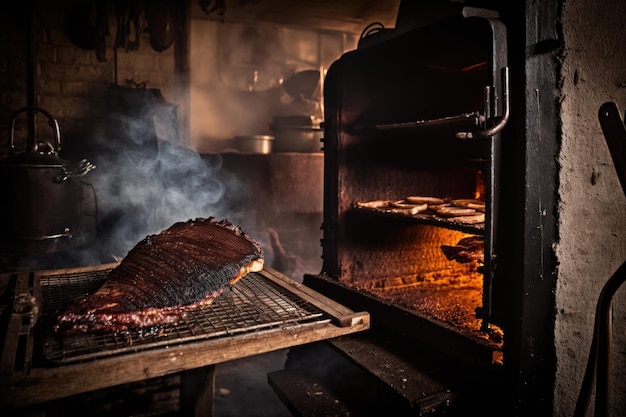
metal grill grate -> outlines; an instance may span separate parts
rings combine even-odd
[[[100,287],[110,270],[104,270],[41,276],[43,334],[45,359],[55,363],[68,363],[104,357],[127,352],[135,352],[157,347],[184,343],[200,339],[204,340],[272,328],[278,328],[304,324],[329,322],[330,318],[315,306],[266,278],[260,273],[250,273],[233,286],[224,290],[223,294],[214,301],[212,305],[190,312],[184,321],[174,324],[116,334],[112,333],[102,335],[90,334],[61,337],[52,331],[56,314],[72,298],[94,292]]]

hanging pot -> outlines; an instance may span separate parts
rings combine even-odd
[[[169,0],[153,0],[148,3],[146,12],[148,25],[148,30],[150,34],[150,43],[152,48],[157,52],[161,52],[169,48],[175,42],[178,37],[179,31],[179,23],[175,3]]]
[[[0,221],[2,225],[2,246],[7,250],[18,252],[52,253],[74,244],[81,235],[82,200],[83,183],[78,179],[96,167],[87,161],[71,162],[58,158],[58,152],[61,146],[58,122],[46,111],[39,108],[26,107],[17,111],[12,117],[9,148],[11,154],[0,162]],[[28,110],[45,114],[54,132],[54,142],[33,142],[28,151],[16,153],[14,143],[15,121],[17,115]],[[35,138],[32,130],[29,134],[29,140]]]

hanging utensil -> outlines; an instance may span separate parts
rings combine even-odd
[[[303,71],[297,72],[283,81],[283,89],[292,97],[298,99],[309,99],[317,89],[320,81],[320,72],[317,70],[305,70]]]
[[[150,43],[154,51],[161,52],[167,49],[177,40],[179,32],[179,20],[176,11],[175,5],[171,2],[163,0],[156,0],[148,4],[147,11],[148,28],[150,35]]]

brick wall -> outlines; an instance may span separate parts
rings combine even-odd
[[[159,89],[168,101],[174,101],[175,62],[173,46],[160,53],[150,47],[149,34],[144,31],[141,35],[138,50],[113,49],[117,23],[111,6],[108,12],[109,34],[106,38],[106,61],[100,63],[94,50],[87,50],[75,45],[69,38],[65,29],[67,1],[56,0],[49,2],[38,2],[33,19],[30,11],[22,12],[14,8],[0,14],[0,81],[0,157],[6,157],[10,131],[10,119],[16,110],[28,104],[28,30],[30,21],[34,21],[34,53],[36,88],[36,99],[34,104],[50,112],[59,122],[62,135],[69,134],[79,137],[89,130],[93,121],[103,110],[103,96],[110,84],[126,86],[126,80],[130,79],[137,83],[146,83],[147,87]],[[26,117],[17,117],[15,133],[16,146],[25,145],[26,135]]]

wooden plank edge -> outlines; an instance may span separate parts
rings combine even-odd
[[[8,273],[3,275],[3,279],[6,279],[7,285],[5,289],[7,298],[11,300],[4,312],[6,314],[6,323],[4,316],[2,325],[7,324],[2,330],[6,330],[2,336],[2,348],[0,362],[0,375],[11,375],[15,368],[15,364],[18,341],[18,335],[21,324],[21,319],[17,317],[13,314],[13,300],[15,296],[18,279],[18,273]],[[11,277],[15,275],[15,281],[11,284]]]
[[[2,348],[2,356],[0,366],[0,375],[4,376],[13,374],[15,367],[15,363],[17,356],[17,351],[19,343],[19,331],[21,327],[21,318],[15,315],[11,315],[7,328],[7,330]]]
[[[25,351],[25,357],[24,372],[28,373],[31,370],[35,343],[35,327],[41,316],[43,311],[42,300],[42,295],[40,281],[36,276],[32,281],[30,291],[35,299],[37,311],[32,323],[29,324],[27,340]]]
[[[368,312],[356,312],[302,284],[297,282],[290,278],[271,268],[266,267],[258,273],[289,291],[295,294],[304,300],[311,303],[325,312],[334,319],[334,323],[342,327],[355,325],[366,316],[370,317]]]
[[[15,285],[11,299],[11,303],[8,307],[7,314],[9,314],[6,332],[2,345],[2,357],[0,363],[0,375],[8,375],[20,373],[28,373],[30,369],[34,343],[34,333],[33,329],[40,314],[41,308],[39,288],[39,283],[32,272],[22,271],[8,274],[8,276],[16,276]],[[21,312],[22,305],[16,306],[18,298],[21,302],[25,299],[36,303],[31,311]],[[23,359],[25,363],[17,364],[18,359]],[[19,342],[25,339],[25,343]]]
[[[388,387],[395,397],[405,402],[408,406],[419,410],[420,415],[433,412],[442,407],[447,407],[457,395],[450,387],[393,350],[387,342],[381,343],[366,336],[357,335],[353,336],[342,337],[327,341],[327,343],[351,362],[372,376],[383,386]],[[376,361],[371,361],[371,357],[376,357]],[[403,380],[401,384],[395,383],[399,380]]]
[[[50,368],[37,368],[32,370],[30,374],[22,377],[0,378],[0,407],[12,409],[30,406],[73,395],[118,385],[135,382],[206,366],[336,337],[369,329],[369,316],[365,316],[353,327],[339,327],[330,323],[292,326],[288,328],[274,329],[230,337],[192,343],[106,358],[81,363]]]
[[[89,266],[79,267],[63,269],[55,269],[39,270],[35,272],[36,277],[52,276],[57,275],[67,275],[81,273],[97,272],[102,271],[111,270],[118,266],[120,262],[115,262],[111,263]]]

